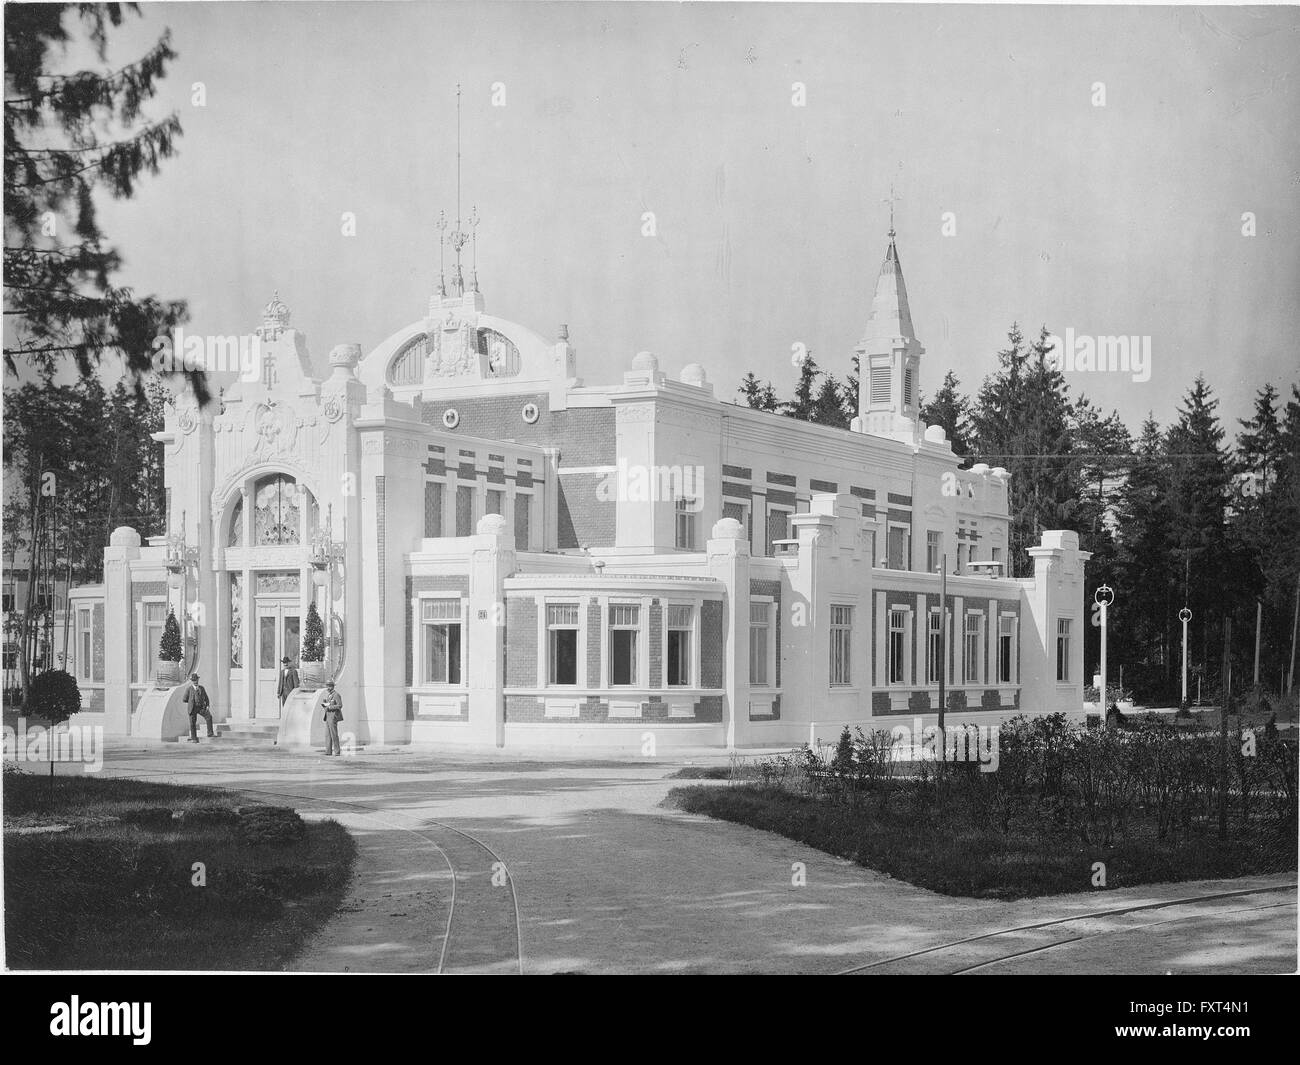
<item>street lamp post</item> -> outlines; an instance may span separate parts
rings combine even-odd
[[[1095,590],[1094,600],[1100,607],[1100,686],[1099,693],[1103,728],[1108,727],[1107,674],[1108,607],[1114,602],[1114,592],[1108,585],[1104,584]]]
[[[1180,610],[1178,617],[1182,624],[1182,667],[1181,708],[1185,709],[1188,704],[1188,626],[1193,615],[1189,608],[1185,607]]]

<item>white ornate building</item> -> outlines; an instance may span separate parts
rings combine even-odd
[[[918,421],[921,358],[892,231],[861,341],[861,412],[849,432],[752,410],[716,396],[703,367],[692,363],[672,379],[649,352],[635,356],[618,385],[584,386],[565,326],[551,339],[488,313],[476,284],[440,286],[424,314],[363,356],[358,345],[335,346],[322,373],[279,298],[267,306],[259,332],[262,373],[201,410],[187,392],[178,396],[163,431],[171,536],[143,543],[132,529],[117,529],[106,552],[104,585],[74,591],[92,660],[77,667],[87,704],[113,733],[172,740],[188,728],[175,689],[155,684],[155,653],[168,608],[186,620],[188,670],[202,673],[217,719],[233,731],[275,733],[288,745],[312,742],[319,691],[298,691],[282,711],[276,696],[279,659],[298,658],[309,601],[329,626],[326,669],[344,696],[346,723],[359,743],[602,746],[682,745],[745,746],[833,738],[844,722],[873,728],[933,719],[943,670],[951,720],[993,722],[1017,713],[1082,712],[1083,575],[1086,558],[1072,532],[1045,532],[1029,579],[1008,579],[1007,471],[979,464],[962,471],[941,430]],[[947,557],[946,600],[941,611],[939,561]]]

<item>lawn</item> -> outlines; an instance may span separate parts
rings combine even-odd
[[[306,823],[291,809],[249,803],[221,790],[93,776],[57,777],[52,798],[48,776],[10,771],[4,772],[5,922],[8,967],[15,969],[281,970],[337,908],[345,892],[355,856],[354,841],[337,822]]]
[[[1165,722],[1142,722],[1132,730],[1085,730],[1055,716],[1004,723],[997,736],[998,761],[985,773],[970,765],[896,760],[890,731],[843,733],[838,745],[724,767],[687,767],[677,778],[727,783],[694,783],[672,789],[665,805],[773,832],[935,892],[954,896],[1010,899],[1158,883],[1284,872],[1296,869],[1296,740],[1266,730],[1250,736],[1235,726],[1220,776],[1220,738],[1209,732],[1188,733]],[[1219,839],[1219,796],[1226,795],[1227,837]]]
[[[1155,839],[1155,832],[1131,831],[1128,838],[1106,845],[1087,844],[1046,824],[1026,819],[1007,832],[979,827],[954,811],[953,817],[935,816],[904,794],[911,784],[897,781],[888,788],[896,793],[886,805],[872,798],[855,807],[822,798],[811,798],[757,784],[684,786],[671,790],[666,805],[772,832],[924,888],[951,896],[1012,899],[1095,890],[1092,881],[1096,861],[1106,864],[1106,888],[1206,878],[1225,878],[1295,869],[1294,840],[1264,829],[1234,834],[1222,844],[1210,834],[1173,844]]]

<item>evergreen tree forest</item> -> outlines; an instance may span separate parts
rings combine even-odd
[[[1189,699],[1219,699],[1226,620],[1231,619],[1231,691],[1240,698],[1253,687],[1256,625],[1259,621],[1259,689],[1274,696],[1293,685],[1293,644],[1300,593],[1300,385],[1292,383],[1284,394],[1271,382],[1258,387],[1251,418],[1225,425],[1212,388],[1202,375],[1187,383],[1174,421],[1162,426],[1149,416],[1134,434],[1114,411],[1102,411],[1082,393],[1072,393],[1062,373],[1052,365],[1047,329],[1031,341],[1014,325],[992,371],[971,395],[951,371],[931,398],[921,397],[921,421],[943,427],[964,468],[981,461],[1010,471],[1012,576],[1032,573],[1027,549],[1048,529],[1076,530],[1083,549],[1091,552],[1085,596],[1105,582],[1116,592],[1109,616],[1108,671],[1139,703],[1173,705],[1181,698],[1181,623],[1177,614],[1185,606],[1193,612],[1189,628]],[[841,382],[808,357],[798,368],[791,400],[781,400],[772,384],[748,374],[739,388],[740,402],[757,409],[846,429],[857,410],[857,371]],[[1085,674],[1090,678],[1099,665],[1100,633],[1094,623],[1085,636]]]

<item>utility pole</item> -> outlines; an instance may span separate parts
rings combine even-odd
[[[940,657],[938,691],[938,715],[937,719],[941,746],[941,760],[946,761],[945,709],[946,705],[946,676],[948,659],[946,642],[947,624],[946,579],[946,552],[941,555],[940,574],[940,615],[941,621],[940,642]]]
[[[1294,683],[1297,637],[1297,627],[1300,627],[1300,574],[1297,574],[1297,581],[1291,650],[1289,671],[1286,686],[1288,694],[1294,689]]]
[[[1224,643],[1221,673],[1219,776],[1219,803],[1218,807],[1219,835],[1220,840],[1227,840],[1227,822],[1228,804],[1227,787],[1228,783],[1227,766],[1228,730],[1227,720],[1230,702],[1231,676],[1230,651],[1232,620],[1230,616],[1225,618],[1224,629]]]
[[[1256,618],[1254,660],[1253,681],[1253,687],[1258,688],[1259,684],[1261,632],[1262,624],[1262,599],[1257,598],[1256,602],[1257,606]]]

